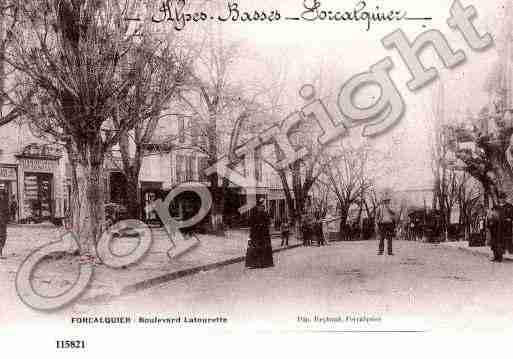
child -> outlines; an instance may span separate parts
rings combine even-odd
[[[290,228],[288,221],[284,221],[281,225],[281,229],[280,227],[282,237],[281,246],[289,246],[289,242]]]

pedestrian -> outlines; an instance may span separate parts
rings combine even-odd
[[[511,253],[513,250],[512,236],[513,228],[513,206],[506,201],[507,194],[503,192],[500,192],[498,198],[498,204],[492,208],[492,210],[488,215],[488,224],[491,233],[490,240],[490,246],[493,253],[493,257],[490,261],[498,262],[502,262],[506,248]]]
[[[392,245],[392,241],[395,234],[396,216],[394,211],[390,207],[390,196],[386,195],[383,200],[380,206],[378,207],[376,224],[377,224],[376,232],[378,233],[379,237],[379,244],[378,255],[383,255],[384,249],[384,243],[386,238],[387,244],[387,251],[388,255],[393,255]]]
[[[409,230],[408,236],[408,240],[412,240],[411,241],[415,240],[415,225],[414,221],[410,219]]]
[[[251,227],[250,228],[250,236],[247,249],[245,266],[252,269],[257,268],[265,268],[274,266],[270,231],[270,219],[265,208],[265,200],[261,199],[250,218]]]
[[[478,220],[478,231],[481,244],[487,243],[486,242],[486,215],[484,214],[480,214]]]
[[[330,224],[333,220],[333,218],[328,214],[322,219],[321,226],[322,224],[323,238],[324,242],[326,245],[329,241],[330,231],[329,233]]]
[[[320,219],[316,221],[315,225],[317,238],[318,238],[318,246],[325,246],[326,244],[324,237],[323,229],[323,225],[321,220]]]
[[[312,224],[309,216],[305,216],[302,224],[303,242],[303,246],[310,246],[311,244],[312,230]]]
[[[6,242],[7,236],[7,225],[9,218],[8,219],[9,209],[9,201],[8,194],[4,190],[0,190],[0,258],[5,258],[3,255],[3,250]]]
[[[282,241],[281,242],[281,246],[289,246],[290,226],[289,222],[286,220],[282,222],[280,230],[281,232]]]
[[[10,206],[9,211],[10,209],[10,218],[11,222],[16,223],[16,220],[18,208],[18,204],[15,195],[12,195]]]

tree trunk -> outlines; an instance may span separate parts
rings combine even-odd
[[[132,159],[130,152],[129,139],[128,133],[123,134],[120,138],[119,145],[122,163],[123,165],[123,173],[126,183],[126,191],[124,201],[125,206],[126,204],[127,212],[131,219],[141,219],[141,201],[139,187],[139,177],[143,159],[144,153],[143,149],[141,147],[141,143],[147,140],[143,139],[139,139],[138,133],[141,129],[136,129],[135,139],[136,137],[135,152]]]
[[[346,227],[347,223],[348,211],[343,208],[342,208],[341,212],[341,216],[339,228],[339,239],[342,240],[342,241],[347,239]]]
[[[105,216],[104,207],[103,157],[103,153],[96,146],[92,146],[81,154],[76,164],[73,189],[73,230],[79,239],[81,254],[94,256],[96,244],[104,229]]]
[[[131,219],[141,219],[141,202],[138,177],[134,178],[135,177],[131,176],[127,177],[126,200],[126,204],[128,215]]]
[[[217,173],[213,173],[210,177],[210,184],[213,201],[210,218],[210,222],[211,232],[215,234],[222,235],[224,234],[223,214],[224,208],[224,186],[219,186],[218,180],[220,179]]]
[[[214,172],[209,177],[210,186],[213,202],[211,210],[210,221],[211,232],[215,234],[224,235],[223,214],[224,210],[225,188],[224,183],[220,187],[219,182],[219,178],[218,174]],[[218,151],[217,120],[216,105],[211,105],[209,109],[208,141],[209,157],[209,165],[212,166],[216,164],[218,160]]]

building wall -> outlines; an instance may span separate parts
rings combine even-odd
[[[65,153],[58,157],[51,156],[36,150],[38,146],[42,148],[48,146],[47,142],[33,136],[28,126],[11,123],[2,127],[2,133],[0,137],[0,182],[9,187],[9,191],[18,203],[17,220],[23,220],[31,215],[31,208],[38,207],[36,203],[41,197],[41,188],[46,187],[41,178],[50,175],[51,179],[48,187],[51,193],[50,204],[53,217],[63,217],[66,197]],[[27,147],[32,144],[32,152],[28,154]]]

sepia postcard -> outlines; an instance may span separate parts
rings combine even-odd
[[[53,355],[138,356],[169,352],[173,355],[236,357],[337,355],[371,357],[386,354],[409,357],[506,355],[513,330],[513,0],[279,0],[0,0],[0,351],[10,356]]]

